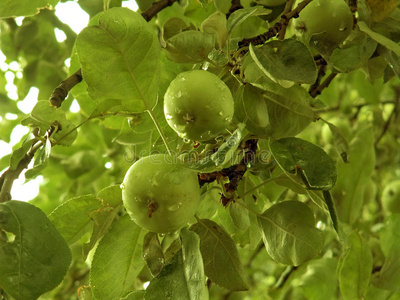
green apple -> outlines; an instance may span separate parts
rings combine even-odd
[[[129,168],[121,185],[123,202],[126,209],[133,221],[143,228],[153,232],[162,233],[167,233],[176,231],[186,225],[194,216],[200,202],[200,189],[196,172],[186,169],[180,164],[180,160],[176,157],[164,154],[156,154],[141,158]]]
[[[298,38],[307,45],[309,45],[317,50],[322,54],[328,54],[332,51],[348,37],[353,27],[353,15],[347,3],[343,0],[313,0],[299,13],[299,17],[293,20],[293,24],[295,28],[295,32]],[[296,5],[302,1],[298,0]]]
[[[398,179],[388,183],[385,187],[383,191],[381,200],[383,208],[386,212],[393,213],[400,213],[400,179]]]
[[[234,112],[234,104],[232,95],[227,85],[214,74],[203,70],[193,70],[179,74],[170,84],[164,97],[164,112],[166,120],[170,126],[179,136],[190,140],[203,141],[209,140],[215,137],[226,129],[231,122]]]

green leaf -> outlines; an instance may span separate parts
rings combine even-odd
[[[239,9],[233,12],[229,17],[227,23],[227,28],[229,33],[230,33],[237,27],[241,24],[248,18],[252,16],[267,15],[270,11],[260,6],[255,6],[257,7],[252,7]]]
[[[316,117],[310,106],[312,99],[306,90],[300,86],[296,85],[289,88],[284,88],[267,77],[258,67],[255,63],[250,63],[245,70],[245,75],[246,81],[259,88],[264,91],[263,96],[266,100],[268,110],[270,127],[268,133],[274,138],[279,138],[296,135],[309,125]]]
[[[118,208],[121,204],[122,206],[122,191],[120,187],[120,185],[112,185],[103,189],[98,193],[97,197],[101,199],[102,205],[106,206],[110,206],[116,208]]]
[[[159,78],[160,59],[161,49],[155,31],[139,14],[126,8],[112,8],[101,14],[96,26],[90,26],[82,30],[77,39],[76,44],[77,53],[82,67],[82,75],[87,84],[90,96],[98,103],[108,99],[122,100],[121,110],[132,112],[140,112],[151,109],[156,104]]]
[[[39,127],[39,134],[43,136],[50,127],[53,126],[57,129],[55,131],[51,136],[51,140],[60,145],[67,146],[71,145],[77,136],[77,131],[73,129],[76,127],[68,120],[66,118],[65,112],[62,110],[50,105],[48,101],[41,100],[36,103],[29,116],[20,122],[22,125],[34,127]]]
[[[349,145],[346,139],[343,134],[338,127],[331,123],[327,121],[323,120],[328,125],[333,137],[334,141],[335,147],[344,163],[348,163],[350,149]]]
[[[163,25],[162,32],[164,41],[168,40],[172,37],[181,32],[187,30],[194,29],[194,27],[189,25],[188,27],[187,23],[182,19],[177,17],[170,17]]]
[[[150,285],[147,287],[144,299],[147,300],[172,299],[177,300],[207,300],[209,296],[205,293],[192,295],[192,287],[186,277],[185,270],[186,266],[183,257],[182,251],[178,251],[169,263],[164,267],[159,276],[150,281]]]
[[[227,22],[226,17],[226,15],[219,11],[217,11],[211,15],[205,20],[202,22],[201,27],[202,31],[210,34],[214,35],[218,46],[218,48],[222,49],[225,45],[227,40],[228,32],[226,26]]]
[[[368,244],[356,231],[352,231],[347,238],[345,251],[341,255],[338,266],[338,276],[340,288],[343,298],[344,299],[363,299],[367,290],[372,272],[373,262],[372,254]]]
[[[387,63],[391,68],[394,73],[398,76],[400,76],[400,56],[397,56],[393,51],[389,51],[389,50],[383,47],[379,47],[378,49],[378,53],[384,58]]]
[[[119,299],[123,300],[143,300],[145,295],[145,291],[135,291],[128,294],[128,295],[122,298]]]
[[[281,41],[272,41],[265,44],[261,47],[254,47],[251,43],[250,48],[250,54],[257,65],[269,78],[281,84],[285,87],[289,87],[293,85],[293,83],[306,83],[310,84],[314,83],[317,77],[317,69],[313,58],[308,48],[301,42],[294,39],[289,39]]]
[[[93,231],[89,242],[83,245],[83,258],[85,259],[89,253],[95,246],[96,244],[103,236],[108,230],[116,218],[119,212],[118,207],[114,208],[106,205],[102,206],[96,210],[89,212],[88,217],[94,222],[93,227]]]
[[[239,254],[235,243],[222,227],[210,220],[204,219],[199,219],[197,223],[191,226],[190,230],[196,232],[200,237],[200,249],[203,259],[205,274],[215,283],[231,291],[243,291],[248,289],[246,281],[243,267],[240,261]]]
[[[34,165],[32,169],[30,169],[25,173],[25,177],[28,179],[32,178],[39,174],[47,165],[51,152],[52,147],[51,143],[49,139],[45,139],[44,145],[35,153]]]
[[[323,232],[315,228],[315,221],[313,213],[308,206],[301,202],[297,201],[283,201],[274,205],[257,218],[262,235],[263,241],[270,256],[276,261],[284,264],[297,266],[311,259],[320,254],[324,245],[324,236]]]
[[[341,72],[350,72],[359,68],[366,63],[368,59],[372,56],[377,46],[377,42],[367,36],[361,42],[359,41],[353,45],[348,46],[343,48],[336,48],[333,52],[329,59],[329,61],[333,67]]]
[[[32,135],[23,142],[22,145],[18,149],[14,150],[10,158],[10,168],[11,170],[15,170],[22,159],[27,153],[31,146],[37,141],[35,137]]]
[[[62,281],[69,267],[71,260],[71,253],[64,239],[42,211],[38,208],[25,202],[17,201],[10,201],[0,204],[0,287],[16,300],[25,300],[36,299],[45,292],[53,289]]]
[[[248,230],[251,224],[250,222],[249,211],[242,206],[234,202],[229,205],[229,212],[233,222],[235,226],[238,230],[243,231]]]
[[[392,40],[370,29],[367,24],[363,21],[361,21],[357,23],[357,24],[360,30],[364,32],[372,38],[372,39],[381,44],[388,49],[392,51],[398,56],[400,56],[400,45],[395,42]]]
[[[373,284],[378,287],[387,290],[400,291],[399,285],[400,279],[400,259],[398,254],[400,250],[399,240],[400,232],[400,214],[392,214],[386,219],[385,226],[380,235],[381,242],[381,246],[382,250],[385,255],[385,261],[381,269],[376,278],[374,278]]]
[[[207,60],[208,54],[214,49],[215,41],[215,37],[210,34],[193,30],[189,30],[187,31],[181,32],[167,40],[166,50],[167,58],[172,61],[178,63],[199,63]]]
[[[161,245],[157,234],[153,232],[149,232],[144,236],[143,247],[143,257],[146,262],[148,267],[150,271],[153,276],[157,276],[161,271],[164,266],[165,260]]]
[[[181,156],[180,159],[185,163],[185,167],[205,173],[212,172],[228,167],[232,165],[236,162],[235,157],[236,151],[241,142],[242,138],[242,131],[244,128],[244,124],[239,124],[238,127],[232,135],[226,139],[226,141],[220,146],[216,152],[201,159],[200,160],[196,159],[192,160],[190,153],[186,155]]]
[[[182,228],[180,232],[180,236],[182,247],[182,252],[184,268],[184,273],[187,283],[187,288],[189,296],[188,300],[189,299],[208,299],[208,291],[206,285],[206,281],[202,257],[200,250],[200,239],[198,235],[194,232],[190,231],[186,228]]]
[[[337,259],[333,258],[325,258],[311,260],[304,265],[305,269],[305,273],[297,277],[294,284],[295,288],[302,289],[307,300],[330,300],[337,299],[337,290],[338,286],[336,274]]]
[[[0,18],[16,17],[33,15],[39,12],[40,9],[47,8],[53,8],[60,1],[58,0],[21,0],[17,1],[13,0],[2,0],[0,4]]]
[[[276,141],[270,140],[269,144],[271,152],[276,161],[283,170],[290,173],[295,173],[299,172],[302,177],[304,182],[310,189],[325,190],[331,189],[335,184],[337,178],[336,165],[335,161],[321,148],[307,141],[297,138],[285,138]]]
[[[133,289],[133,284],[145,263],[141,256],[144,231],[132,221],[128,215],[125,215],[113,224],[113,225],[100,241],[97,247],[93,258],[90,276],[90,282],[94,296],[98,299],[118,299],[124,295],[129,291]]]
[[[121,99],[107,99],[97,104],[96,108],[92,111],[89,117],[89,118],[93,118],[99,116],[101,116],[105,114],[114,107],[121,105],[122,103]]]
[[[91,288],[90,286],[82,286],[79,288],[78,295],[78,300],[94,300],[94,299]]]
[[[238,119],[246,124],[246,128],[252,133],[264,137],[267,131],[267,127],[269,124],[269,118],[267,102],[263,95],[263,91],[251,85],[245,85],[240,87],[236,93],[234,101],[235,101],[235,115]]]
[[[356,135],[350,144],[350,152],[349,150],[350,159],[350,163],[338,163],[337,167],[338,175],[338,179],[336,184],[332,191],[333,198],[336,200],[340,221],[352,224],[351,223],[358,221],[363,205],[363,196],[366,185],[375,167],[375,161],[374,138],[372,129],[370,125],[366,124],[361,125]]]
[[[92,229],[92,220],[89,216],[89,213],[98,209],[102,203],[93,195],[87,195],[85,196],[79,196],[71,199],[63,203],[59,206],[48,216],[50,220],[61,234],[68,244],[72,245],[88,232]]]

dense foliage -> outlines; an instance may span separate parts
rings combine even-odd
[[[56,17],[53,8],[60,0],[1,0],[0,5],[0,49],[6,58],[0,70],[0,140],[9,144],[13,132],[22,126],[30,129],[0,162],[0,299],[7,299],[226,299],[400,299],[400,105],[400,10],[396,0],[286,0],[162,0],[157,2],[137,0],[138,12],[122,7],[123,0],[80,0],[76,3],[91,16],[89,24],[78,34]],[[43,176],[38,196],[28,202],[13,199],[10,188],[22,173],[28,181]],[[29,114],[22,113],[20,104],[34,86],[39,90],[37,102]],[[66,34],[62,43],[56,39],[55,29]],[[10,86],[16,89],[17,97],[11,97]]]

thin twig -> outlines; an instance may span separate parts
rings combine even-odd
[[[279,40],[283,40],[285,36],[286,32],[286,30],[289,20],[295,16],[290,16],[290,15],[292,12],[292,8],[294,1],[295,0],[288,0],[286,3],[283,13],[280,20],[282,23],[281,29],[279,30],[278,34],[278,38]],[[298,16],[298,12],[296,12],[295,14],[297,18]]]
[[[227,14],[226,15],[227,20],[231,14],[235,11],[244,7],[241,5],[241,1],[239,0],[232,0],[231,2],[231,6]]]
[[[264,33],[255,37],[241,40],[238,44],[239,48],[243,47],[247,47],[251,44],[256,45],[264,44],[268,40],[273,37],[279,35],[279,39],[284,39],[286,28],[291,18],[298,18],[300,12],[306,5],[313,0],[305,0],[298,4],[298,6],[293,10],[291,10],[294,0],[289,0],[286,4],[285,9],[282,15],[280,20],[271,27]]]
[[[327,63],[325,59],[319,55],[315,57],[314,58],[315,62],[317,66],[318,72],[317,78],[315,82],[315,83],[310,86],[309,91],[310,94],[316,89],[320,86],[321,80],[325,75],[326,73]]]
[[[237,188],[239,183],[242,179],[247,170],[248,164],[254,161],[255,154],[257,149],[258,139],[252,139],[245,142],[247,149],[241,162],[237,165],[231,167],[231,172],[228,174],[229,182],[225,187],[226,193],[223,193],[221,197],[221,203],[226,206],[233,200],[233,196]],[[228,198],[224,195],[228,195]]]
[[[333,73],[333,71],[323,82],[314,89],[309,91],[309,94],[314,98],[321,94],[321,93],[324,89],[328,87],[332,80],[336,77],[337,73]]]
[[[236,190],[239,183],[242,179],[247,170],[247,165],[253,161],[257,149],[258,139],[251,139],[247,140],[244,146],[245,152],[244,157],[240,163],[224,169],[223,170],[210,173],[200,173],[198,177],[200,187],[206,183],[210,183],[221,178],[228,178],[229,182],[223,187],[225,190],[221,197],[221,202],[223,206],[227,206],[233,199],[233,195]]]
[[[172,5],[173,3],[177,1],[178,0],[159,0],[161,1],[154,2],[151,7],[141,14],[143,18],[147,21],[149,21],[159,12],[165,8]]]

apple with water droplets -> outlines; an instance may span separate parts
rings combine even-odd
[[[206,141],[214,138],[228,127],[232,120],[234,112],[234,104],[232,95],[227,85],[217,76],[210,72],[202,70],[194,70],[181,73],[171,82],[164,97],[164,112],[166,120],[170,126],[180,137],[191,140],[200,141]]]
[[[200,189],[196,172],[183,167],[177,157],[165,154],[154,154],[140,159],[129,168],[121,185],[123,203],[128,213],[135,223],[142,227],[152,232],[163,233],[175,232],[187,224],[193,219],[200,201]]]
[[[298,18],[293,19],[293,23],[296,35],[302,42],[316,49],[323,55],[326,55],[330,53],[349,36],[353,27],[353,15],[347,3],[343,0],[314,0],[300,11]],[[303,1],[299,0],[295,3],[295,7]]]

